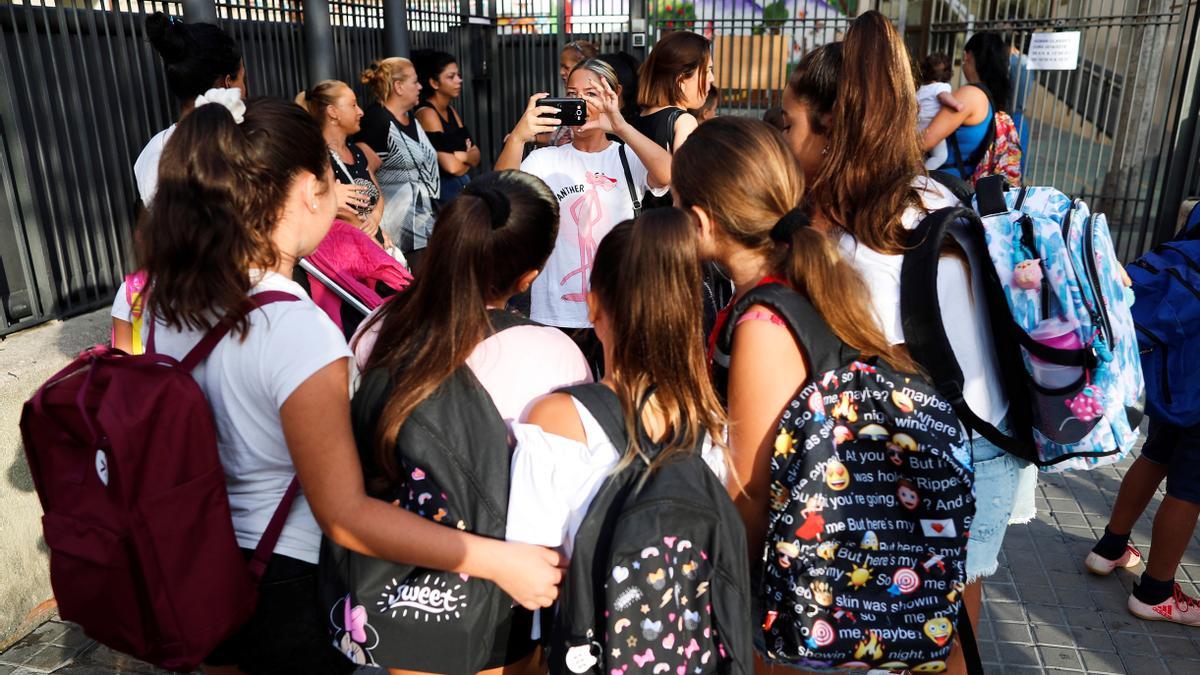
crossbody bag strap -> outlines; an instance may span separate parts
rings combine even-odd
[[[634,218],[640,216],[642,208],[642,203],[637,194],[634,184],[631,170],[626,151],[626,145],[623,143],[619,143],[619,155],[628,189],[633,206]]]

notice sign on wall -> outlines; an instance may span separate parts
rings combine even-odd
[[[1077,70],[1079,59],[1080,35],[1079,31],[1049,33],[1045,32],[1032,34],[1027,58],[1027,70]]]

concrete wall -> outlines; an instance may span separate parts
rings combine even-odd
[[[0,342],[0,470],[4,471],[0,483],[0,644],[6,643],[31,626],[24,624],[32,611],[53,596],[49,584],[47,551],[41,532],[42,509],[33,488],[21,441],[18,425],[23,404],[42,383],[69,362],[73,356],[90,345],[108,340],[110,327],[107,309],[64,321],[54,322],[12,335]]]

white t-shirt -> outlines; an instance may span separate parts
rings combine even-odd
[[[220,456],[225,472],[236,537],[241,548],[254,549],[296,472],[281,427],[280,408],[293,392],[314,373],[339,359],[352,357],[341,330],[309,298],[300,285],[278,274],[267,272],[250,293],[276,289],[300,297],[300,301],[273,303],[251,313],[249,331],[243,341],[231,334],[192,372],[211,405],[217,429]],[[321,531],[302,492],[297,496],[275,549],[276,553],[314,564],[318,562]],[[200,331],[177,332],[160,324],[155,328],[156,351],[180,359],[202,338]],[[142,332],[148,332],[148,320]]]
[[[134,172],[140,199],[144,205],[148,206],[156,190],[158,168],[163,149],[166,143],[177,126],[174,124],[152,137],[140,153],[134,164]]]
[[[559,201],[560,219],[555,247],[543,271],[532,283],[530,318],[543,324],[569,328],[591,327],[587,315],[586,298],[589,287],[592,264],[598,244],[616,224],[634,217],[632,198],[619,155],[620,144],[612,141],[605,150],[592,153],[580,151],[572,145],[542,148],[533,151],[521,164],[521,170],[543,179]],[[633,190],[640,198],[648,190],[657,195],[666,194],[667,188],[651,189],[648,184],[648,171],[634,151],[626,147],[626,155],[634,184]]]
[[[962,368],[964,377],[964,398],[970,408],[984,420],[996,426],[1003,420],[1009,408],[1001,384],[991,328],[981,282],[974,281],[962,260],[944,255],[939,261],[938,296],[948,339]],[[903,256],[882,254],[856,242],[849,234],[843,234],[838,242],[842,254],[855,265],[868,286],[874,311],[887,338],[893,344],[905,343],[900,312],[900,280]],[[927,212],[961,204],[945,187],[919,176],[916,185],[922,194],[925,210],[910,208],[902,216],[902,225],[908,229],[915,229]]]
[[[953,90],[948,83],[940,82],[935,82],[920,86],[917,92],[918,110],[918,130],[923,131],[931,122],[943,106],[937,97],[943,93],[949,93]]]
[[[129,323],[133,323],[133,311],[127,296],[127,284],[123,281],[120,286],[114,299],[110,312],[111,317]]]
[[[597,421],[582,403],[572,397],[587,439],[584,443],[546,432],[534,424],[513,424],[516,447],[511,464],[511,477],[506,539],[561,549],[569,559],[573,548],[573,540],[596,494],[620,459],[620,454]],[[723,454],[706,439],[701,456],[720,481],[725,482],[727,472]]]

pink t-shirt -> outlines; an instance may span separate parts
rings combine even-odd
[[[582,353],[571,339],[559,329],[545,326],[517,326],[498,333],[482,341],[467,359],[467,364],[491,397],[502,418],[509,423],[519,421],[530,405],[538,398],[563,387],[591,381],[590,369]],[[380,323],[375,323],[367,330],[359,333],[351,341],[359,370],[363,369],[375,344]]]

